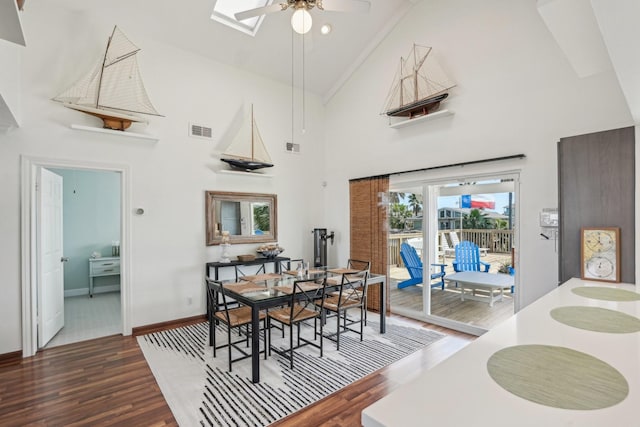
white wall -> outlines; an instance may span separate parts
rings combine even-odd
[[[13,43],[0,39],[0,130],[19,125],[22,119],[21,111],[20,92],[20,85],[21,81],[20,74],[20,56],[24,48]]]
[[[112,256],[114,242],[120,240],[121,232],[120,216],[121,184],[120,173],[105,171],[93,171],[53,168],[49,170],[63,178],[63,254],[68,260],[64,265],[64,289],[66,295],[71,290],[83,290],[87,296],[89,292],[89,259],[94,252],[98,252],[101,256]],[[95,288],[107,284],[117,286],[120,280],[118,276],[95,277],[94,284]],[[70,295],[82,295],[71,291]]]
[[[556,144],[561,137],[632,125],[632,121],[613,71],[581,79],[577,77],[538,15],[535,2],[524,0],[424,0],[415,6],[373,53],[344,87],[328,104],[326,122],[327,206],[342,206],[348,201],[348,179],[373,175],[524,153],[527,157],[521,162],[520,237],[519,272],[522,284],[521,295],[522,306],[529,304],[557,285],[557,255],[553,246],[539,237],[538,214],[545,207],[557,207],[557,173]],[[455,112],[454,116],[397,129],[388,128],[386,117],[378,116],[401,55],[406,55],[414,42],[433,47],[441,65],[458,85],[443,106]],[[327,209],[327,225],[338,232],[339,251],[334,251],[334,259],[346,259],[349,249],[349,218],[342,209]],[[460,170],[451,170],[452,175],[460,174]],[[496,163],[495,170],[502,170],[502,166]]]
[[[152,118],[148,127],[133,125],[131,131],[156,135],[160,141],[154,142],[72,130],[71,123],[100,127],[95,118],[63,107],[50,99],[71,84],[98,58],[117,19],[109,16],[89,17],[65,14],[46,1],[32,4],[23,20],[30,47],[24,50],[22,99],[24,116],[22,127],[0,135],[0,212],[0,270],[2,274],[0,312],[0,354],[19,350],[21,345],[20,222],[20,192],[19,167],[21,155],[84,162],[98,162],[129,166],[132,210],[142,206],[146,213],[140,217],[128,211],[131,228],[131,307],[133,327],[201,314],[205,312],[203,278],[205,262],[219,260],[219,246],[205,247],[205,190],[244,191],[278,194],[279,242],[290,257],[312,258],[311,229],[323,225],[322,192],[324,110],[317,97],[307,96],[306,134],[295,138],[302,146],[302,154],[296,155],[284,152],[284,142],[291,137],[291,88],[156,42],[130,28],[121,28],[142,50],[139,56],[140,67],[150,99],[165,118]],[[225,135],[238,111],[254,103],[256,118],[263,139],[276,166],[268,171],[274,178],[260,178],[218,174],[215,169],[220,167],[219,154],[234,135]],[[189,121],[211,126],[215,137],[213,142],[186,136]],[[233,245],[230,254],[253,253],[258,245]],[[187,304],[188,297],[193,297],[193,304]]]
[[[0,136],[0,211],[0,270],[2,274],[0,312],[0,354],[20,349],[20,312],[19,159],[21,155],[125,165],[131,170],[131,208],[144,207],[145,216],[131,216],[132,252],[132,323],[134,327],[204,313],[203,263],[219,258],[219,248],[204,246],[204,190],[248,191],[278,194],[279,240],[291,257],[311,258],[311,229],[321,226],[336,231],[336,246],[329,248],[329,262],[336,263],[349,256],[348,179],[379,174],[520,153],[528,155],[522,162],[521,187],[520,272],[523,284],[523,302],[530,303],[555,286],[557,278],[557,255],[538,235],[538,213],[542,208],[557,206],[556,141],[561,137],[631,125],[631,119],[613,72],[578,79],[537,14],[535,2],[524,0],[425,0],[418,3],[325,108],[316,97],[307,96],[307,132],[295,142],[302,142],[302,155],[285,154],[281,145],[290,137],[290,87],[158,43],[137,32],[135,26],[121,29],[144,50],[139,56],[143,76],[152,101],[165,118],[153,118],[148,128],[131,129],[159,136],[159,143],[79,132],[69,129],[69,123],[98,125],[93,118],[60,106],[49,99],[70,85],[97,57],[118,16],[67,16],[48,2],[36,2],[27,9],[23,22],[30,41],[22,59],[22,127]],[[378,116],[400,54],[405,56],[413,42],[434,46],[441,63],[458,85],[445,105],[455,116],[397,130],[388,128],[386,118]],[[270,179],[215,174],[219,163],[217,154],[231,136],[225,135],[240,107],[254,102],[258,125],[276,166]],[[214,143],[186,137],[189,121],[214,127]],[[232,254],[250,253],[254,246],[233,247]],[[186,303],[189,296],[194,298],[193,306]]]

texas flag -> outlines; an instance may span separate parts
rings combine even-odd
[[[461,195],[461,207],[464,208],[493,209],[495,209],[495,201],[491,196],[479,194],[480,195]]]

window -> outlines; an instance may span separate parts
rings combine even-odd
[[[252,36],[255,36],[264,18],[264,15],[259,16],[240,21],[235,20],[235,13],[256,8],[272,5],[273,0],[215,0],[214,8],[211,15],[211,19]]]

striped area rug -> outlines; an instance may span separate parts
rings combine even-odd
[[[379,323],[369,320],[365,332],[365,339],[361,342],[358,335],[350,333],[341,336],[340,352],[335,350],[335,343],[325,339],[324,357],[320,358],[318,350],[310,346],[296,350],[294,370],[289,369],[289,362],[274,352],[267,360],[261,359],[261,381],[258,385],[251,382],[251,359],[233,363],[233,372],[227,372],[227,348],[219,350],[216,358],[212,358],[212,349],[208,344],[208,324],[204,323],[138,337],[139,344],[178,423],[183,426],[265,426],[298,410],[385,366],[390,364],[442,338],[443,334],[404,323],[398,319],[387,319],[387,334],[379,334]],[[226,338],[226,331],[219,325],[218,334],[219,343]],[[273,330],[272,337],[276,346],[281,339],[278,330]],[[333,331],[336,325],[329,322],[325,331]],[[310,327],[307,336],[314,331]]]

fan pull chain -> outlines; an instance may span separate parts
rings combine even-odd
[[[304,134],[306,131],[306,126],[305,119],[306,115],[305,113],[306,101],[305,103],[306,98],[305,93],[306,93],[305,86],[305,33],[302,36],[302,133]]]
[[[291,139],[292,145],[294,142],[294,95],[295,91],[294,90],[294,82],[295,84],[294,75],[294,31],[292,28],[291,33],[291,91]]]

